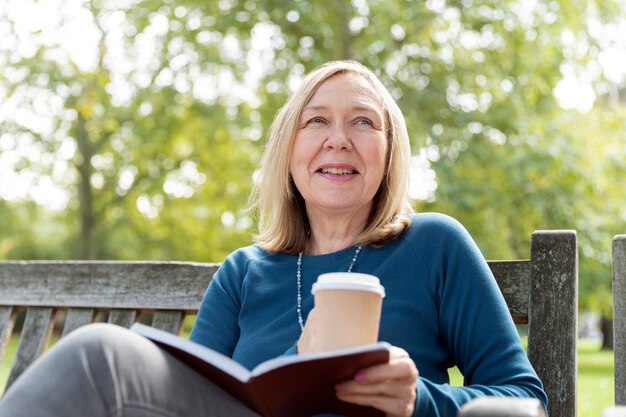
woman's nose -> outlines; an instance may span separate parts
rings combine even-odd
[[[334,124],[336,125],[332,125],[328,131],[328,135],[324,144],[324,147],[328,149],[334,149],[338,150],[345,149],[350,149],[352,145],[348,129],[338,124]]]

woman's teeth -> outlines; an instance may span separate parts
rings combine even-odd
[[[329,168],[322,168],[321,172],[325,174],[342,175],[349,175],[355,173],[355,171],[350,169]]]

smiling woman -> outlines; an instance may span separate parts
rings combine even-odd
[[[328,63],[309,75],[280,111],[272,125],[265,154],[259,170],[259,179],[253,192],[259,212],[259,240],[267,250],[297,254],[306,248],[313,253],[320,250],[308,248],[312,234],[311,218],[301,215],[309,210],[317,210],[329,203],[335,217],[343,205],[344,220],[355,216],[351,227],[358,229],[365,219],[357,217],[366,213],[367,226],[351,237],[366,243],[381,243],[406,228],[406,218],[397,214],[413,212],[407,197],[410,167],[410,143],[403,114],[387,90],[372,72],[358,63],[341,61]],[[361,206],[350,209],[347,199],[352,198],[351,204],[360,192],[361,197],[369,195],[370,203],[361,200]],[[329,169],[345,169],[358,172],[342,177],[327,173]],[[337,234],[336,225],[326,225],[325,229]],[[306,197],[315,197],[308,206],[304,204]],[[326,204],[314,201],[325,198]],[[336,242],[337,248],[343,244]]]
[[[291,155],[290,172],[296,188],[304,200],[311,233],[308,254],[327,253],[346,246],[346,241],[351,241],[353,235],[357,235],[370,214],[374,198],[379,189],[386,172],[388,148],[385,120],[380,101],[373,89],[362,76],[348,73],[336,76],[323,83],[304,108],[299,121]],[[319,248],[317,233],[342,237],[333,239],[323,238],[335,247]],[[340,224],[356,229],[357,233],[340,229]]]

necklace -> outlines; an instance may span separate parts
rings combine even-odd
[[[304,325],[302,314],[302,308],[301,280],[302,276],[301,269],[302,264],[303,252],[300,252],[298,255],[296,276],[297,280],[297,306],[298,322],[302,332],[303,331]],[[353,269],[359,255],[362,249],[362,245],[358,245],[355,251],[355,253],[348,268],[347,272],[351,273]]]

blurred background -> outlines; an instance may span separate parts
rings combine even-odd
[[[0,0],[0,259],[86,259],[220,261],[233,249],[251,243],[256,219],[246,210],[248,194],[273,115],[305,74],[323,62],[336,59],[356,59],[373,69],[396,98],[406,117],[413,148],[411,194],[417,211],[440,211],[456,217],[466,226],[488,259],[528,258],[531,233],[537,229],[576,229],[579,241],[581,334],[611,348],[611,238],[626,231],[626,194],[623,187],[626,168],[626,3],[619,0],[426,0],[312,0],[282,1],[260,0]]]

